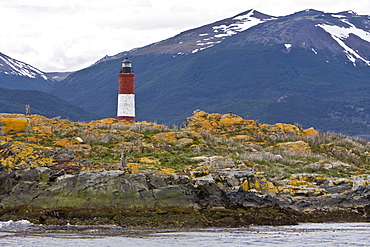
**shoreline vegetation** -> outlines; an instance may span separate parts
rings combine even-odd
[[[304,129],[298,125],[283,124],[267,125],[254,120],[246,120],[234,114],[221,114],[196,111],[188,118],[182,127],[170,127],[148,122],[131,122],[108,119],[97,120],[89,123],[79,123],[57,118],[49,119],[38,115],[0,114],[0,197],[1,201],[0,221],[27,220],[34,224],[53,225],[115,225],[127,228],[195,228],[218,227],[245,227],[249,225],[292,225],[300,223],[343,222],[370,222],[370,142],[337,134],[319,132],[313,128]]]

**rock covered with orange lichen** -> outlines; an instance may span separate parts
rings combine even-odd
[[[203,111],[195,111],[192,116],[187,118],[184,124],[184,126],[188,129],[200,131],[201,130],[216,134],[243,134],[241,133],[249,134],[253,133],[257,128],[257,123],[253,120],[246,120],[234,114],[226,114],[222,115],[217,113],[207,113]]]
[[[16,133],[25,132],[27,128],[27,124],[28,122],[26,118],[5,117],[1,117],[0,115],[0,126],[1,130],[0,133],[1,135],[12,134]]]
[[[276,144],[278,148],[279,147],[283,149],[283,150],[291,152],[298,153],[310,152],[311,150],[310,146],[305,142],[301,140],[302,141],[290,142],[280,143]]]
[[[33,147],[24,145],[23,143],[14,141],[12,142],[6,142],[0,139],[0,159],[1,169],[8,171],[11,171],[17,169],[25,169],[35,167],[51,167],[55,165],[56,161],[52,158],[46,156],[42,151],[38,150]]]

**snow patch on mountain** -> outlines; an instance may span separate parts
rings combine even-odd
[[[27,64],[14,59],[10,57],[0,53],[0,73],[3,73],[9,75],[25,76],[31,78],[41,77],[42,78],[48,81],[48,77],[41,71]]]
[[[228,25],[224,24],[212,27],[212,33],[202,33],[198,35],[201,37],[205,37],[201,40],[198,40],[196,45],[204,46],[201,48],[197,48],[192,51],[193,54],[199,51],[213,46],[221,42],[225,38],[246,30],[252,27],[264,22],[268,20],[277,19],[273,17],[268,19],[263,19],[255,17],[254,18],[255,10],[251,9],[248,13],[241,15],[235,16],[237,17],[232,18],[232,23]]]
[[[370,61],[360,55],[357,50],[355,50],[345,43],[346,39],[350,37],[350,35],[354,35],[358,37],[367,42],[370,42],[370,33],[362,29],[358,28],[354,25],[348,21],[347,17],[343,15],[332,15],[332,16],[340,19],[344,23],[345,23],[347,27],[339,26],[336,25],[320,24],[315,25],[329,33],[334,40],[343,48],[347,58],[355,65],[356,60],[360,60],[364,62],[370,67]]]
[[[232,19],[236,21],[235,23],[221,28],[223,28],[232,35],[238,33],[236,32],[241,32],[266,21],[255,17],[253,17],[254,11],[255,10],[251,10],[250,12],[244,15],[238,16]],[[221,27],[212,27],[215,29]]]

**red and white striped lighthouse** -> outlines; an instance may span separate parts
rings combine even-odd
[[[122,64],[122,68],[118,76],[118,98],[117,119],[122,120],[135,121],[135,105],[134,82],[134,75],[132,71],[131,61],[126,58]]]

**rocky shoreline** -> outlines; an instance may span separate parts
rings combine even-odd
[[[73,175],[69,174],[62,175],[64,171],[54,172],[47,168],[31,168],[29,169],[0,174],[0,188],[2,196],[2,203],[7,206],[0,211],[0,221],[26,219],[35,224],[60,225],[70,224],[75,225],[107,225],[112,224],[124,227],[183,227],[187,228],[202,227],[244,227],[252,224],[257,225],[289,225],[306,222],[370,222],[370,187],[361,185],[355,186],[347,192],[316,196],[291,196],[284,193],[264,193],[255,190],[247,191],[241,186],[232,186],[232,180],[242,177],[250,181],[257,178],[250,172],[240,170],[228,171],[229,176],[225,175],[226,171],[193,179],[185,175],[166,174],[160,175],[147,173],[127,174],[123,171],[88,171]],[[339,192],[343,185],[337,184]],[[224,180],[219,180],[222,175]]]

